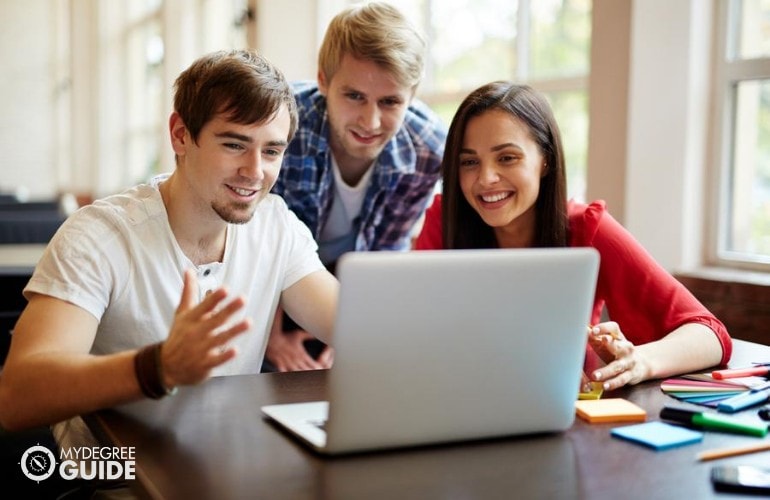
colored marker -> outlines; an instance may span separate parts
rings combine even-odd
[[[699,412],[683,409],[668,407],[664,407],[660,413],[660,418],[686,424],[689,424],[706,429],[713,430],[718,430],[763,437],[767,434],[768,430],[767,424],[759,424],[737,420],[733,418],[715,413],[707,412]]]
[[[766,376],[770,374],[770,367],[766,366],[754,366],[754,367],[731,369],[727,369],[712,371],[711,375],[715,379],[724,380],[722,379],[755,376]]]
[[[717,406],[717,410],[721,412],[732,413],[760,404],[764,403],[768,400],[769,394],[765,391],[749,391],[720,401]]]

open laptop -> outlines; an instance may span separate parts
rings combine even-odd
[[[573,424],[587,337],[586,329],[592,308],[599,263],[599,253],[591,248],[550,248],[347,253],[339,260],[337,270],[341,285],[334,340],[335,362],[329,374],[328,401],[262,406],[263,414],[319,453],[336,454],[565,430]]]

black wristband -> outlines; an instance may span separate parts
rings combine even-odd
[[[147,397],[153,399],[159,399],[167,395],[175,393],[176,387],[170,390],[165,387],[163,383],[162,365],[160,356],[163,343],[161,342],[143,347],[136,355],[134,364],[136,377],[142,393]]]
[[[155,345],[158,347],[154,349],[155,359],[156,375],[158,383],[158,387],[160,387],[164,394],[162,395],[174,395],[177,391],[177,387],[168,388],[164,383],[163,365],[161,355],[163,346],[166,343],[162,342]]]

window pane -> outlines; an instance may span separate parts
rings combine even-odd
[[[586,182],[586,166],[588,135],[588,105],[586,91],[571,91],[547,94],[554,112],[555,117],[561,131],[566,164],[568,197],[581,201],[585,201]]]
[[[737,57],[741,59],[749,59],[770,56],[770,0],[745,0],[741,3],[740,24],[740,29],[736,31],[738,32],[737,49]]]
[[[124,177],[124,182],[129,185],[144,181],[158,169],[160,140],[162,136],[162,103],[164,47],[159,20],[150,17],[146,22],[133,28],[128,34],[127,45],[126,69],[128,86],[126,97],[128,101],[126,117],[125,142],[127,167]]]
[[[432,59],[432,91],[437,92],[456,92],[465,89],[471,89],[494,80],[509,79],[515,75],[516,54],[515,47],[517,2],[510,0],[446,0],[431,2],[431,23],[432,39],[430,48]]]
[[[740,253],[758,256],[770,256],[770,80],[742,81],[737,86],[736,92],[733,157],[732,161],[731,208],[727,242],[727,250]]]
[[[436,113],[446,126],[448,128],[461,101],[460,99],[456,100],[441,100],[437,102],[432,102],[428,103],[432,110]]]
[[[591,0],[538,0],[531,2],[531,13],[532,17],[530,38],[531,52],[529,58],[531,67],[529,73],[531,78],[538,79],[584,75],[588,73],[590,52],[591,24]]]

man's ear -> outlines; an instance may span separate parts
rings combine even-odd
[[[170,115],[169,122],[169,129],[172,148],[177,156],[182,156],[184,155],[191,139],[187,132],[187,128],[179,114],[175,111]]]
[[[317,75],[317,80],[320,93],[325,96],[327,95],[328,87],[328,83],[326,80],[325,74],[319,68]]]

